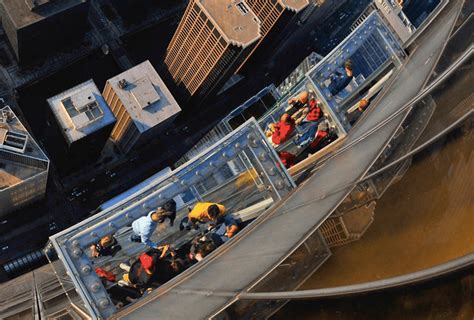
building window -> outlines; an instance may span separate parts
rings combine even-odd
[[[250,11],[246,4],[244,3],[246,2],[241,1],[240,2],[236,4],[237,8],[238,8],[242,15],[246,15]]]

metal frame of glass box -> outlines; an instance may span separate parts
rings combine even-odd
[[[50,239],[59,257],[63,262],[68,273],[91,314],[99,318],[106,318],[115,313],[116,309],[104,287],[94,271],[89,258],[85,252],[90,245],[95,243],[102,237],[130,225],[136,219],[147,214],[150,210],[163,204],[168,200],[204,180],[229,161],[243,155],[253,166],[265,184],[266,190],[271,193],[274,202],[280,200],[294,188],[295,184],[284,168],[275,151],[269,144],[258,124],[254,119],[250,119],[240,127],[200,154],[172,172],[112,207],[58,234],[54,235]]]

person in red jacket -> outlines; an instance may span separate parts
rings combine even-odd
[[[321,108],[318,101],[313,98],[308,102],[309,111],[305,119],[301,124],[302,128],[305,128],[306,130],[301,136],[295,139],[295,144],[297,144],[299,148],[305,147],[313,140],[318,128],[318,124],[323,120],[323,116]]]
[[[281,117],[279,122],[274,125],[274,131],[272,135],[272,143],[276,145],[279,145],[285,142],[289,139],[295,128],[295,123],[291,116],[286,113],[284,113]]]
[[[282,151],[277,153],[284,166],[288,169],[292,167],[295,164],[296,160],[296,156],[286,151]]]
[[[319,146],[322,141],[329,136],[329,127],[326,121],[322,122],[318,125],[318,129],[313,141],[309,144],[309,149],[314,152]]]
[[[322,111],[317,100],[313,98],[309,102],[309,111],[306,117],[306,121],[311,122],[319,121],[321,119],[322,115]]]

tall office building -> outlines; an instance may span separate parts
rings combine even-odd
[[[219,89],[230,77],[253,49],[256,43],[261,37],[260,22],[256,15],[249,8],[244,1],[226,0],[191,0],[166,53],[165,63],[171,76],[177,85],[187,97],[198,97],[202,98]]]
[[[304,9],[310,4],[310,0],[245,0],[245,2],[253,13],[256,15],[261,22],[261,37],[260,39],[248,56],[242,63],[238,69],[237,72],[243,68],[248,60],[252,57],[257,50],[261,52],[265,50],[265,44],[271,42],[282,30],[290,22],[293,17]]]
[[[181,110],[178,104],[160,77],[149,61],[146,61],[108,80],[103,92],[104,97],[117,119],[117,122],[111,133],[111,137],[122,151],[122,152],[127,153],[135,147],[142,145],[154,139],[169,126]]]
[[[97,87],[92,79],[63,92],[47,100],[67,144],[69,156],[77,159],[81,162],[92,162],[98,157],[111,133],[113,127],[116,121],[114,116]]]
[[[3,27],[17,59],[20,64],[29,64],[40,58],[44,57],[49,53],[65,45],[77,43],[82,38],[87,28],[87,20],[89,0],[0,0],[0,14]]]
[[[36,200],[41,199],[45,195],[49,165],[49,160],[10,108],[8,106],[0,109],[0,216],[7,214]]]

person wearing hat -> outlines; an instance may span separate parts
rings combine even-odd
[[[144,290],[151,288],[155,288],[178,274],[181,266],[180,261],[176,262],[173,260],[174,254],[169,245],[165,245],[141,254],[136,261],[129,265],[125,263],[121,263],[119,267],[126,272],[123,276],[120,285],[129,286]],[[168,253],[172,253],[170,258]]]

